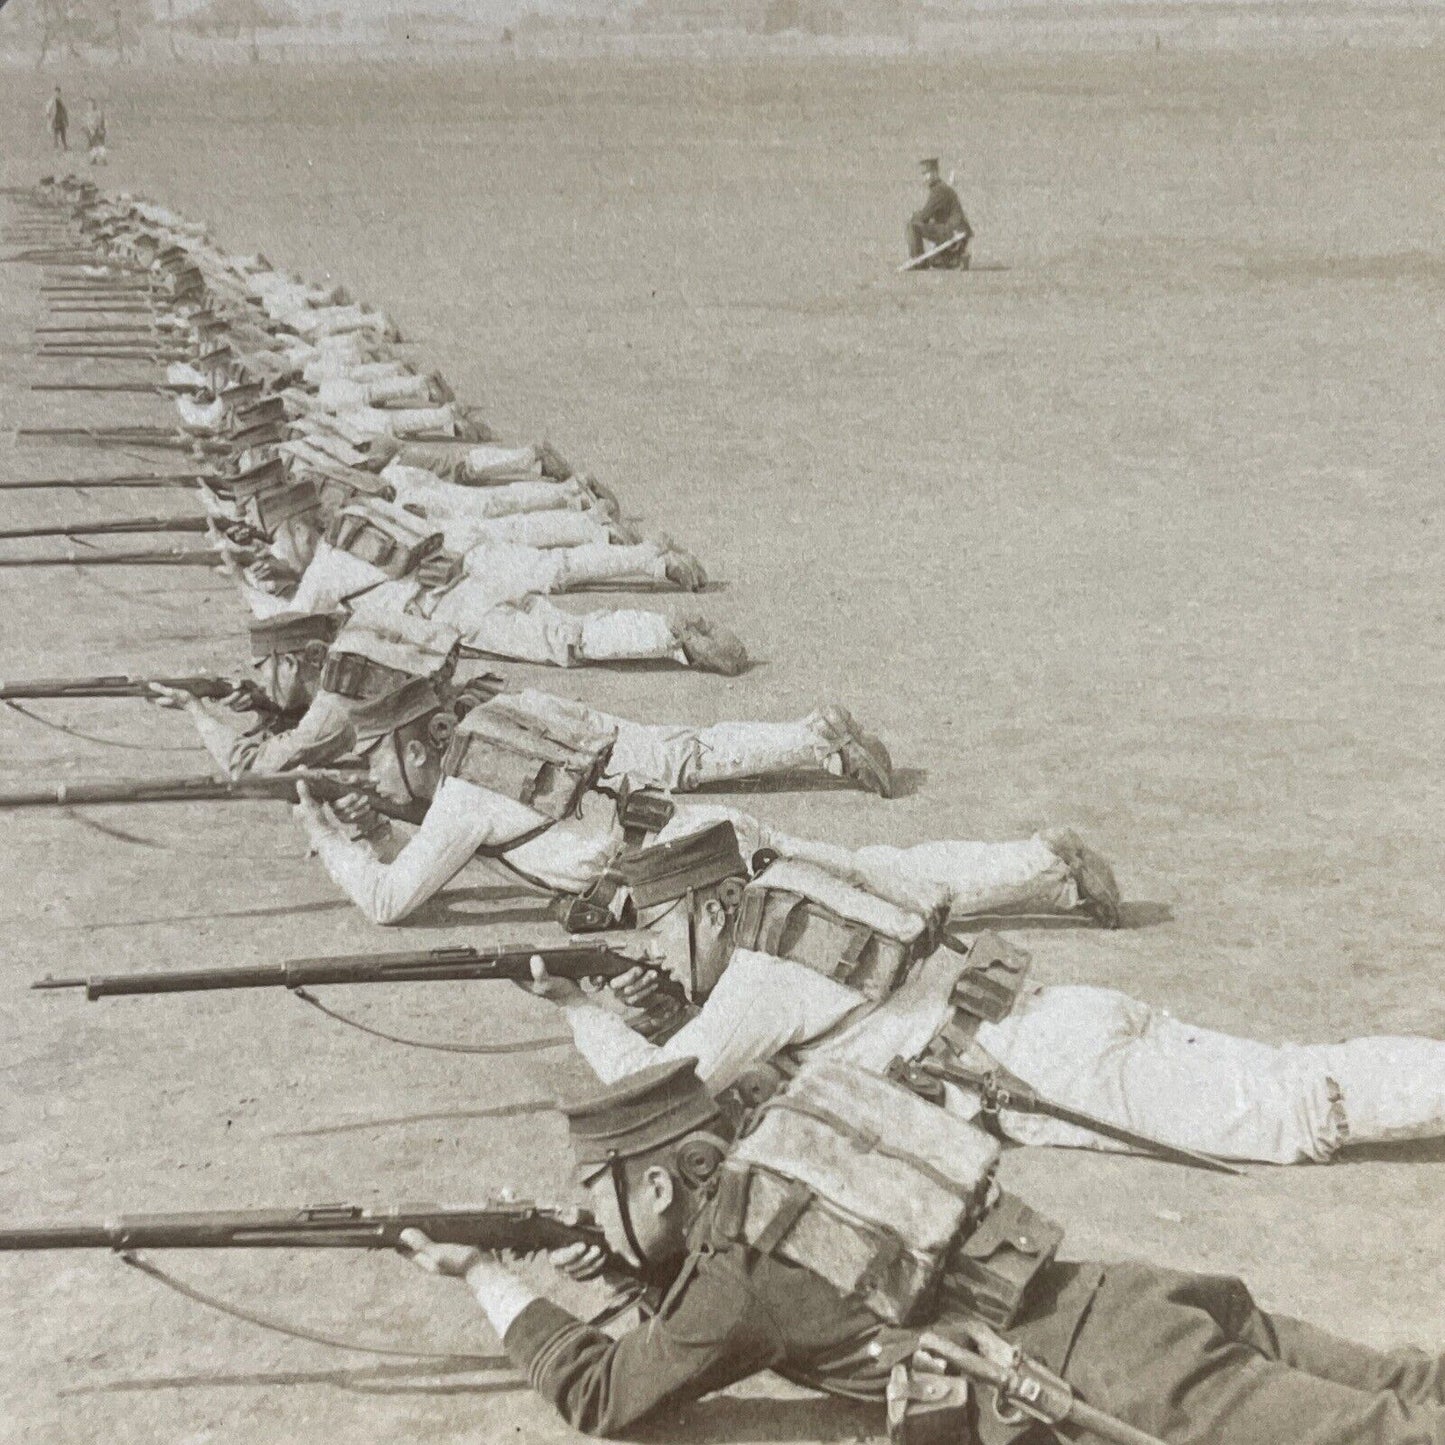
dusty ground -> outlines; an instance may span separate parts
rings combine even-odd
[[[377,300],[506,436],[546,436],[613,482],[644,522],[695,547],[727,586],[706,604],[747,639],[760,665],[733,683],[682,674],[556,676],[557,685],[645,717],[784,716],[836,695],[887,735],[912,791],[892,804],[837,792],[755,798],[771,817],[846,841],[1013,836],[1071,821],[1114,856],[1133,907],[1126,931],[1021,928],[1043,979],[1114,983],[1202,1022],[1275,1038],[1326,1039],[1361,1030],[1445,1032],[1438,978],[1442,849],[1439,343],[1444,275],[1436,52],[1321,53],[657,68],[592,65],[105,75],[116,152],[105,178],[211,222],[219,239]],[[468,1199],[505,1185],[551,1197],[565,1190],[560,1125],[543,1104],[580,1070],[566,1050],[477,1059],[394,1048],[339,1028],[284,997],[93,1004],[24,992],[38,974],[237,961],[521,934],[528,914],[476,873],[405,929],[383,935],[342,905],[279,806],[108,812],[140,845],[49,815],[8,820],[0,1217],[29,1221],[131,1210],[341,1200]],[[566,1433],[500,1370],[340,1355],[201,1312],[104,1256],[8,1258],[0,1269],[1,1434],[30,1442],[556,1439]],[[1245,1273],[1265,1301],[1375,1342],[1441,1342],[1444,1151],[1422,1145],[1386,1158],[1222,1180],[1139,1161],[1044,1152],[1012,1157],[1009,1171],[1070,1227],[1071,1247]],[[237,664],[238,606],[202,574],[7,572],[4,676]],[[179,1259],[178,1270],[254,1310],[396,1348],[494,1349],[463,1296],[383,1257]],[[47,716],[141,750],[106,749],[11,719],[0,724],[5,779],[201,769],[184,726],[117,702],[50,707]],[[556,1032],[544,1009],[512,991],[437,987],[344,1000],[377,1024],[434,1038],[526,1039]],[[973,275],[893,275],[921,151],[943,153],[981,236]],[[0,270],[0,409],[6,422],[161,414],[101,398],[50,406],[28,392],[30,328],[43,319],[32,269]],[[718,1399],[663,1433],[710,1441],[844,1438],[872,1432],[877,1417],[844,1407]],[[47,80],[13,72],[0,96],[0,180],[26,183],[50,165],[39,122]],[[20,521],[183,506],[157,494],[9,494],[4,516]],[[34,477],[106,469],[113,457],[3,442],[0,472]]]

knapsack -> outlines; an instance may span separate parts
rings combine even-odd
[[[877,1002],[891,994],[919,961],[934,953],[942,940],[947,904],[942,901],[925,913],[884,898],[857,882],[844,878],[813,863],[790,859],[772,861],[746,886],[735,926],[736,947],[792,960],[848,986]]]

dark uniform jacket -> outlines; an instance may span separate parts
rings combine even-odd
[[[939,177],[931,182],[928,195],[923,206],[913,218],[924,226],[946,228],[951,232],[961,230],[965,223],[964,213],[957,192]]]
[[[920,1330],[891,1327],[808,1270],[721,1236],[717,1219],[729,1212],[713,1199],[703,1205],[689,1234],[689,1253],[650,1319],[618,1340],[587,1325],[548,1300],[535,1301],[518,1316],[504,1338],[504,1348],[540,1395],[549,1400],[572,1427],[591,1434],[618,1436],[662,1406],[696,1399],[768,1369],[798,1384],[841,1396],[882,1401],[892,1365],[911,1356]],[[1051,1364],[1062,1364],[1077,1326],[1095,1292],[1101,1272],[1095,1267],[1055,1264],[1037,1279],[1029,1321],[1010,1332],[1029,1352]],[[992,1438],[1009,1438],[1018,1431],[1010,1427]]]

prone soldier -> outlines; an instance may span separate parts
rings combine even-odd
[[[991,1102],[982,1088],[949,1080],[1015,1076],[1042,1099],[1171,1148],[1226,1158],[1278,1163],[1327,1162],[1344,1146],[1445,1135],[1445,1042],[1422,1037],[1364,1036],[1336,1044],[1272,1045],[1193,1026],[1116,990],[1091,986],[1026,986],[1027,955],[985,935],[967,955],[939,945],[949,899],[920,872],[881,868],[858,855],[851,869],[785,856],[750,876],[731,821],[673,840],[665,828],[654,845],[623,856],[616,866],[638,922],[652,931],[664,966],[702,1009],[664,1045],[653,1045],[567,981],[539,980],[534,990],[562,1006],[579,1050],[600,1078],[611,1081],[661,1060],[693,1055],[710,1091],[770,1086],[813,1057],[840,1058],[882,1072],[896,1060],[948,1110],[974,1117]],[[1117,1140],[1044,1113],[1009,1109],[1006,1096],[994,1122],[1005,1137],[1022,1144],[1117,1149]],[[643,971],[611,981],[625,1003],[645,1008],[654,975]]]
[[[1062,1231],[995,1184],[986,1137],[937,1111],[922,1117],[880,1078],[857,1070],[802,1074],[739,1142],[687,1059],[672,1060],[563,1106],[579,1175],[611,1249],[648,1271],[644,1323],[616,1338],[549,1301],[494,1255],[404,1232],[401,1251],[427,1273],[464,1280],[517,1368],[573,1429],[611,1438],[767,1369],[810,1389],[887,1404],[891,1438],[997,1445],[1049,1437],[1176,1445],[1258,1445],[1265,1441],[1415,1445],[1445,1441],[1445,1357],[1411,1349],[1377,1352],[1293,1319],[1265,1314],[1238,1278],[1183,1273],[1140,1262],[1100,1263],[1056,1258]],[[553,1253],[553,1264],[580,1279],[602,1272],[607,1254],[581,1241]],[[953,1361],[995,1384],[991,1398],[949,1369]]]

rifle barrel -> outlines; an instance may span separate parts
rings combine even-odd
[[[0,810],[46,807],[230,801],[295,800],[297,784],[304,782],[324,798],[335,798],[352,791],[367,791],[370,787],[369,774],[362,770],[321,770],[301,769],[281,773],[247,774],[234,780],[203,776],[45,784],[37,787],[0,793]]]
[[[189,692],[194,696],[219,699],[235,691],[235,684],[228,679],[204,676],[136,677],[128,675],[108,675],[84,678],[41,678],[0,684],[0,699],[123,698],[147,696],[152,684]]]
[[[75,1249],[107,1249],[115,1251],[176,1248],[395,1248],[406,1229],[419,1228],[436,1242],[466,1244],[486,1250],[514,1250],[532,1253],[578,1242],[606,1247],[605,1235],[591,1216],[580,1210],[574,1218],[527,1202],[509,1202],[471,1206],[408,1205],[373,1209],[343,1204],[302,1208],[131,1215],[96,1223],[0,1229],[0,1251]]]
[[[26,528],[0,529],[0,541],[53,536],[83,536],[140,533],[205,533],[209,524],[204,517],[183,517],[149,517],[63,524],[53,524]]]
[[[0,569],[17,568],[70,566],[182,566],[215,567],[218,563],[217,553],[204,550],[167,552],[121,552],[55,557],[36,557],[0,558]]]
[[[605,947],[561,946],[482,950],[458,947],[374,955],[360,955],[290,960],[274,964],[222,968],[42,979],[31,984],[37,990],[84,989],[88,1001],[109,997],[270,987],[293,989],[314,986],[399,983],[509,981],[530,978],[530,959],[539,955],[552,975],[569,978],[614,977],[639,965],[640,960]]]
[[[0,479],[0,490],[84,489],[90,487],[155,488],[173,486],[195,486],[198,476],[192,473],[176,474],[147,473],[143,474],[126,474],[102,478],[24,479]]]

